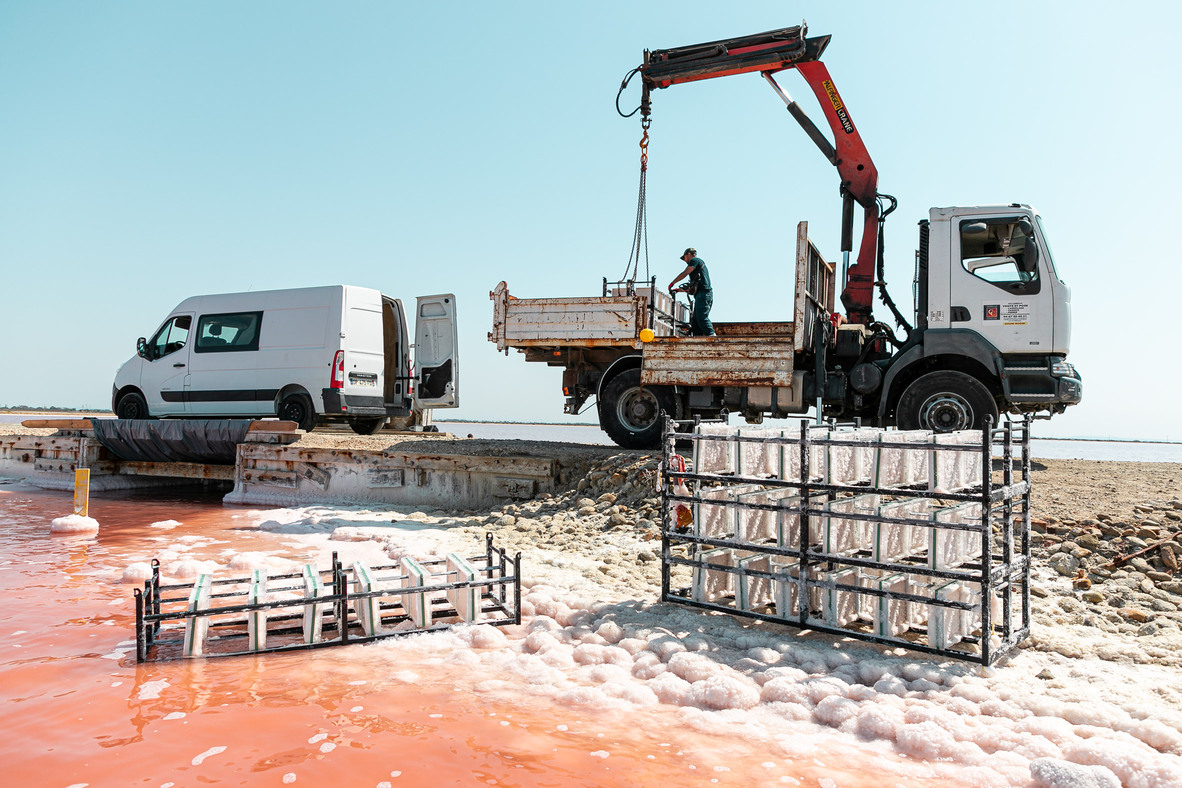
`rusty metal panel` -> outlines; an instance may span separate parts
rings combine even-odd
[[[817,331],[829,325],[829,316],[835,309],[835,265],[826,261],[818,249],[809,240],[807,235],[808,223],[803,221],[798,224],[794,318],[795,327],[794,346],[797,351],[812,350],[815,346]]]
[[[736,322],[722,323],[714,322],[713,325],[718,336],[728,336],[755,337],[759,336],[778,337],[793,337],[794,324],[790,322]]]
[[[648,299],[640,296],[584,297],[525,299],[510,296],[503,281],[490,295],[494,303],[494,326],[488,337],[501,350],[508,348],[578,346],[631,346],[636,343],[639,332],[645,325]]]
[[[791,341],[778,341],[765,338],[727,337],[720,336],[657,340],[645,346],[640,382],[651,385],[729,386],[764,386],[791,387],[794,357]]]

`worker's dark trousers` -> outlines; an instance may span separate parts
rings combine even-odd
[[[691,336],[711,336],[715,334],[709,315],[713,300],[711,291],[694,295],[694,303],[690,322]]]

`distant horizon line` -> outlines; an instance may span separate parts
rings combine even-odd
[[[546,422],[505,420],[469,419],[433,419],[433,423],[529,425],[534,426],[574,426],[599,428],[598,424],[587,422]],[[1172,445],[1182,445],[1182,440],[1080,437],[1060,437],[1038,436],[1033,440],[1126,443]],[[28,407],[22,406],[6,407],[0,407],[0,413],[18,414],[23,413],[35,414],[44,413],[111,413],[110,409],[98,408],[71,408],[51,406]]]

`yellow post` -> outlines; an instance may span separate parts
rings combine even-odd
[[[74,489],[74,514],[79,515],[84,517],[88,516],[89,480],[89,469],[77,469],[75,472]]]

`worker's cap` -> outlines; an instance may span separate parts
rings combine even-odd
[[[686,249],[682,254],[681,257],[684,257],[686,254],[696,256],[697,253],[695,249],[691,247]]]

